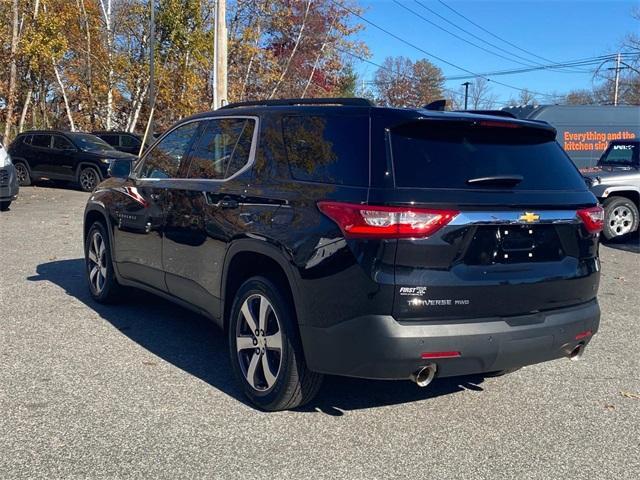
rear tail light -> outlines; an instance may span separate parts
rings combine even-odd
[[[600,206],[594,207],[578,210],[577,214],[584,224],[587,230],[591,233],[598,233],[602,231],[604,223],[604,209]]]
[[[434,233],[452,220],[460,212],[451,210],[428,209],[405,207],[390,207],[365,205],[326,201],[322,201],[317,204],[321,211],[339,225],[345,237],[352,238],[413,238],[426,237]]]

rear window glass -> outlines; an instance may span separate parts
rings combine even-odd
[[[122,148],[123,147],[140,147],[141,143],[141,141],[137,138],[130,135],[122,135],[120,138]]]
[[[99,134],[101,135],[96,135],[100,138],[112,146],[118,146],[118,140],[119,140],[117,135]]]
[[[369,125],[367,116],[291,116],[283,119],[284,137],[291,174],[293,178],[305,181],[356,186],[367,186],[369,179]]]
[[[501,186],[478,183],[471,185],[466,181],[485,177],[504,176],[523,177],[520,182],[507,188],[519,190],[585,190],[585,183],[573,164],[549,132],[532,128],[508,128],[497,126],[481,126],[469,123],[451,122],[415,122],[391,130],[391,140],[396,186],[401,187],[471,189],[506,188]]]

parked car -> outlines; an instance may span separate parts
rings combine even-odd
[[[6,151],[3,145],[2,141],[0,141],[0,211],[4,211],[8,210],[11,204],[18,196],[19,190],[15,168],[8,153]]]
[[[137,156],[140,152],[140,148],[142,144],[142,137],[136,134],[123,131],[95,131],[91,133],[97,136],[116,149],[128,153],[133,154]]]
[[[599,160],[596,167],[583,170],[586,179],[591,190],[604,206],[605,215],[603,233],[606,239],[621,238],[637,231],[640,220],[639,210],[640,206],[640,140],[613,140]]]
[[[100,303],[120,300],[122,287],[136,287],[150,291],[211,318],[227,331],[232,369],[250,401],[266,411],[293,408],[311,400],[320,387],[323,373],[375,379],[410,379],[424,387],[434,378],[507,371],[522,366],[563,357],[578,358],[599,327],[600,312],[596,296],[599,282],[598,235],[602,228],[602,208],[555,139],[555,130],[547,124],[473,114],[374,107],[364,99],[295,99],[236,104],[185,119],[171,128],[148,150],[130,173],[128,164],[112,163],[112,178],[100,184],[87,202],[84,220],[86,273],[91,296]]]
[[[98,183],[108,176],[108,168],[111,162],[117,159],[131,162],[137,159],[136,156],[116,150],[98,137],[87,133],[59,131],[30,131],[18,135],[8,149],[14,162],[20,185],[29,185],[34,181],[45,178],[55,180],[76,181],[81,189],[88,192],[93,190]]]

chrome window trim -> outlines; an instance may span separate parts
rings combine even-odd
[[[207,182],[223,183],[233,179],[248,170],[254,165],[257,149],[258,138],[260,127],[260,117],[253,115],[217,115],[198,118],[183,122],[176,125],[167,131],[148,148],[140,159],[138,165],[136,165],[136,170],[141,168],[150,152],[168,135],[180,127],[196,122],[204,122],[212,120],[233,119],[251,119],[255,121],[255,128],[253,134],[251,147],[247,163],[239,170],[231,176],[223,179],[189,178],[176,177],[160,178],[138,177],[136,172],[135,180],[145,181],[166,181]]]
[[[526,225],[568,223],[576,223],[580,221],[575,210],[545,210],[526,209],[519,211],[464,211],[458,214],[449,224],[450,225],[501,224]],[[535,222],[526,222],[519,219],[526,212],[532,212],[541,217]]]

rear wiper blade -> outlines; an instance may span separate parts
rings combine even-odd
[[[466,183],[472,185],[498,185],[511,186],[516,185],[523,181],[523,176],[519,175],[495,175],[497,176],[492,176],[473,178],[467,180]]]

